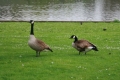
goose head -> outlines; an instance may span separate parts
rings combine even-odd
[[[78,38],[74,35],[73,35],[69,38],[72,39]]]
[[[30,20],[29,23],[34,24],[34,20]]]
[[[73,35],[69,38],[71,39],[74,39],[74,42],[78,41],[78,40],[77,36]]]

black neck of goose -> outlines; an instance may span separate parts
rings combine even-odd
[[[78,41],[78,38],[76,36],[74,39],[74,42]]]
[[[33,35],[34,35],[34,24],[35,23],[31,24],[31,29],[30,34]]]

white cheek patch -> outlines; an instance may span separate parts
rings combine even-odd
[[[34,22],[35,21],[32,21],[32,25]]]
[[[75,39],[75,36],[73,36],[73,39]]]

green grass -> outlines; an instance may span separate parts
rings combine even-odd
[[[30,28],[30,24],[26,22],[1,22],[0,25],[0,80],[119,80],[120,78],[120,28],[120,24],[118,23],[83,23],[83,25],[80,25],[80,23],[68,22],[35,22],[34,32],[36,37],[44,41],[52,48],[54,52],[53,53],[48,51],[41,52],[41,56],[39,57],[35,57],[35,51],[29,48],[28,44],[27,43],[29,38]],[[75,34],[80,39],[86,39],[93,43],[97,46],[99,50],[98,52],[92,51],[88,52],[85,56],[82,52],[79,56],[77,51],[70,45],[74,41],[68,38],[73,34]],[[105,28],[108,30],[104,31],[103,32],[103,28]],[[108,54],[111,53],[111,55]]]

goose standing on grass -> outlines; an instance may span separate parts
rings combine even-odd
[[[34,33],[34,21],[32,20],[30,20],[31,25],[30,38],[28,41],[28,44],[32,49],[36,51],[36,57],[40,56],[40,52],[46,49],[52,52],[53,52],[51,48],[50,50],[50,47],[42,41],[35,38]]]
[[[85,52],[85,54],[86,56],[86,52],[87,52],[91,50],[98,51],[97,47],[91,43],[86,40],[78,40],[78,38],[74,35],[73,34],[70,38],[70,39],[74,39],[74,42],[72,44],[73,47],[79,51],[79,56],[80,54],[80,52]]]

